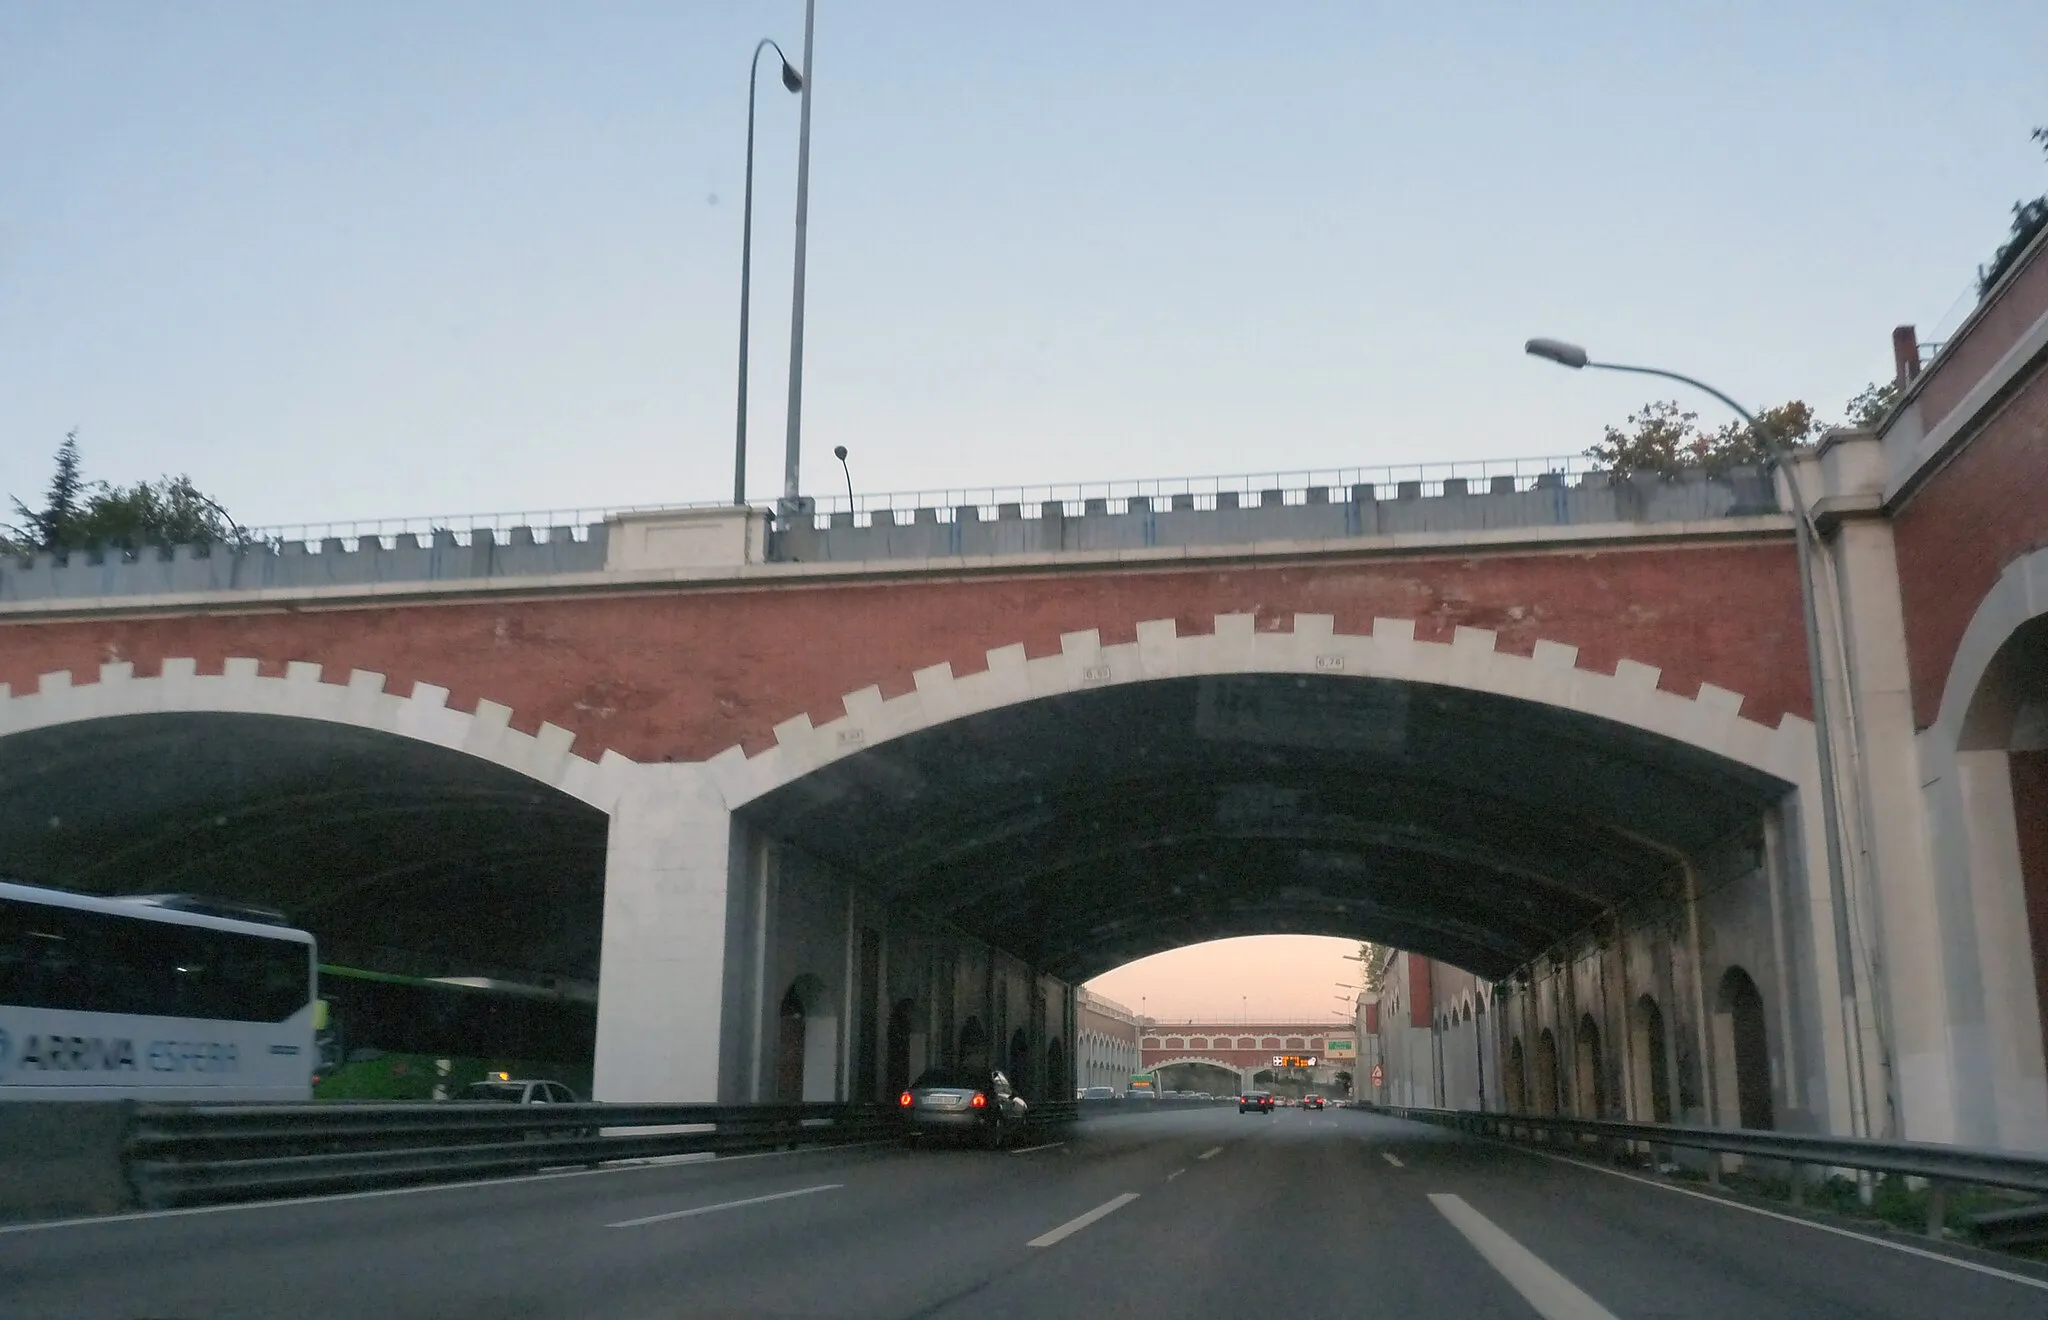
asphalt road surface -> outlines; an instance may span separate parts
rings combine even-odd
[[[2048,1271],[1963,1250],[1935,1252],[1907,1237],[1888,1242],[1353,1110],[1242,1115],[1228,1108],[1116,1115],[1081,1122],[1058,1145],[1013,1152],[903,1150],[891,1145],[579,1172],[495,1183],[0,1229],[0,1316],[58,1320],[226,1320],[230,1317],[363,1317],[367,1320],[695,1320],[700,1317],[1427,1317],[1431,1320],[1642,1320],[1681,1317],[1802,1320],[2048,1316]]]

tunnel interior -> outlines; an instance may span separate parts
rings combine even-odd
[[[742,811],[751,827],[845,868],[886,899],[941,918],[1072,983],[1156,952],[1213,939],[1252,934],[1315,934],[1376,940],[1497,980],[1634,898],[1675,881],[1666,848],[1696,853],[1756,830],[1761,812],[1786,792],[1782,782],[1689,744],[1562,708],[1445,686],[1343,676],[1271,674],[1177,678],[1083,690],[978,713],[890,740],[831,763],[761,797]]]
[[[319,940],[322,960],[414,976],[483,978],[545,988],[595,984],[599,952],[607,817],[595,807],[491,762],[422,740],[326,721],[256,714],[167,712],[99,719],[21,732],[0,739],[0,874],[24,882],[95,894],[188,893],[276,909]]]

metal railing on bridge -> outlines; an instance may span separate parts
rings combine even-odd
[[[1838,1169],[1923,1179],[1927,1185],[1924,1227],[1928,1237],[1943,1239],[1948,1222],[1947,1193],[1966,1187],[1996,1188],[2048,1197],[2048,1156],[1949,1145],[1757,1130],[1579,1119],[1570,1117],[1360,1104],[1357,1108],[1482,1136],[1589,1150],[1615,1160],[1631,1148],[1704,1151],[1715,1156],[1705,1170],[1711,1182],[1721,1181],[1721,1154],[1774,1162],[1785,1170],[1791,1203],[1802,1206],[1815,1175]],[[1967,1223],[1987,1245],[2020,1246],[2048,1242],[2048,1200],[1974,1215]]]

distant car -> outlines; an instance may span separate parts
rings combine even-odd
[[[1087,1100],[1117,1100],[1117,1094],[1113,1087],[1106,1086],[1094,1086],[1085,1088],[1080,1098]]]
[[[576,1104],[580,1101],[575,1092],[561,1082],[533,1079],[517,1079],[502,1074],[470,1085],[454,1098],[459,1102],[526,1105]],[[599,1128],[592,1127],[546,1130],[536,1129],[523,1132],[522,1140],[541,1141],[558,1138],[593,1138],[599,1136]]]
[[[1001,1149],[1024,1123],[1029,1108],[1002,1072],[989,1069],[928,1068],[899,1097],[899,1110],[909,1123],[906,1139],[914,1143],[922,1139],[945,1136],[974,1141],[989,1149]]]
[[[462,1101],[510,1104],[566,1104],[578,1102],[578,1097],[566,1085],[553,1081],[499,1078],[470,1084],[457,1098]]]
[[[1320,1111],[1325,1108],[1325,1101],[1321,1095],[1311,1094],[1303,1097],[1300,1103],[1303,1109],[1314,1109]]]
[[[1269,1092],[1253,1091],[1242,1094],[1239,1098],[1240,1113],[1251,1112],[1272,1113],[1275,1107],[1276,1097]]]

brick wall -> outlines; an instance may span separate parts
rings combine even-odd
[[[2048,369],[2039,368],[1951,461],[1930,477],[1893,516],[1916,724],[1923,729],[1934,722],[1957,646],[1974,613],[2006,565],[2048,542]],[[2048,260],[2035,265],[2048,273]]]
[[[1433,1003],[1430,959],[1411,953],[1407,955],[1409,1024],[1410,1028],[1427,1028],[1433,1024]]]
[[[957,579],[851,580],[820,584],[464,602],[0,624],[0,682],[31,692],[42,672],[70,670],[76,683],[93,681],[102,662],[133,661],[137,675],[156,674],[164,657],[192,656],[210,674],[229,656],[255,656],[268,675],[294,660],[321,663],[330,682],[357,668],[385,673],[387,690],[405,694],[416,681],[446,686],[457,710],[485,697],[512,707],[514,727],[532,733],[543,720],[571,731],[583,756],[611,749],[638,760],[703,759],[737,743],[755,751],[773,743],[773,725],[800,712],[819,722],[839,716],[843,694],[877,683],[888,696],[910,690],[913,670],[947,660],[959,675],[983,670],[987,648],[1022,642],[1033,656],[1057,653],[1061,633],[1097,627],[1105,644],[1134,640],[1139,621],[1172,617],[1184,634],[1209,632],[1216,613],[1253,612],[1261,629],[1287,629],[1296,611],[1333,614],[1339,632],[1369,633],[1374,616],[1417,619],[1417,638],[1446,642],[1459,624],[1496,629],[1499,649],[1527,656],[1539,639],[1578,645],[1581,666],[1610,673],[1623,657],[1662,667],[1661,686],[1690,697],[1703,680],[1744,695],[1743,715],[1767,723],[1807,708],[1797,583],[1789,540],[1534,553],[1346,560],[1194,570],[1114,570]]]

